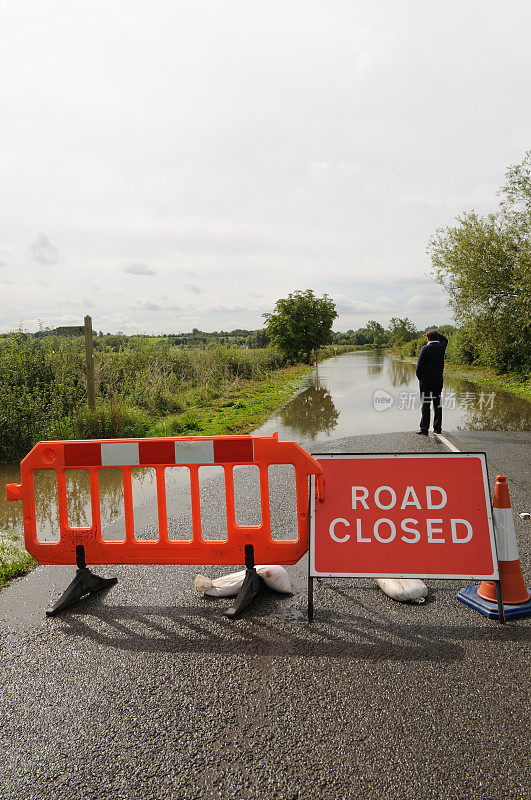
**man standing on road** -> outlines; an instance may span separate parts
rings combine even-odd
[[[430,420],[430,407],[433,402],[434,414],[433,427],[434,433],[441,433],[442,421],[441,394],[443,386],[444,353],[448,342],[446,337],[435,330],[431,329],[425,333],[427,342],[420,350],[416,371],[416,375],[419,381],[422,410],[420,429],[417,433],[423,435],[428,435]]]

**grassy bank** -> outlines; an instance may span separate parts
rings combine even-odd
[[[286,367],[269,376],[260,379],[240,381],[213,402],[198,403],[184,412],[162,418],[152,425],[146,435],[159,437],[167,436],[247,434],[260,425],[275,411],[279,409],[296,391],[304,375],[313,369],[306,364]]]
[[[447,374],[470,381],[489,388],[501,390],[514,394],[531,402],[531,380],[525,380],[521,376],[513,374],[499,374],[490,369],[462,364],[450,363],[445,363],[445,374]]]

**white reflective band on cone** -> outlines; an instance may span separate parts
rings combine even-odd
[[[519,559],[513,516],[511,508],[505,509],[493,508],[493,513],[497,551],[499,561],[515,561]]]

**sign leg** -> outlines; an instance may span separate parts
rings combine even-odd
[[[498,606],[499,618],[499,622],[503,624],[506,622],[503,603],[501,587],[501,581],[496,579],[495,583],[497,602]]]
[[[313,591],[313,577],[308,576],[308,620],[309,622],[313,621],[314,614]]]

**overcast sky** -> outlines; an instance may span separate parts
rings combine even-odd
[[[261,327],[263,314],[290,291],[309,288],[332,296],[340,313],[335,330],[357,328],[374,318],[386,324],[391,316],[407,316],[420,326],[451,321],[444,294],[428,277],[426,246],[430,235],[465,209],[494,210],[508,164],[520,162],[531,145],[530,48],[531,4],[526,0],[367,1],[247,0],[243,2],[164,0],[0,0],[0,331],[78,323],[90,312],[96,331],[167,332]]]

